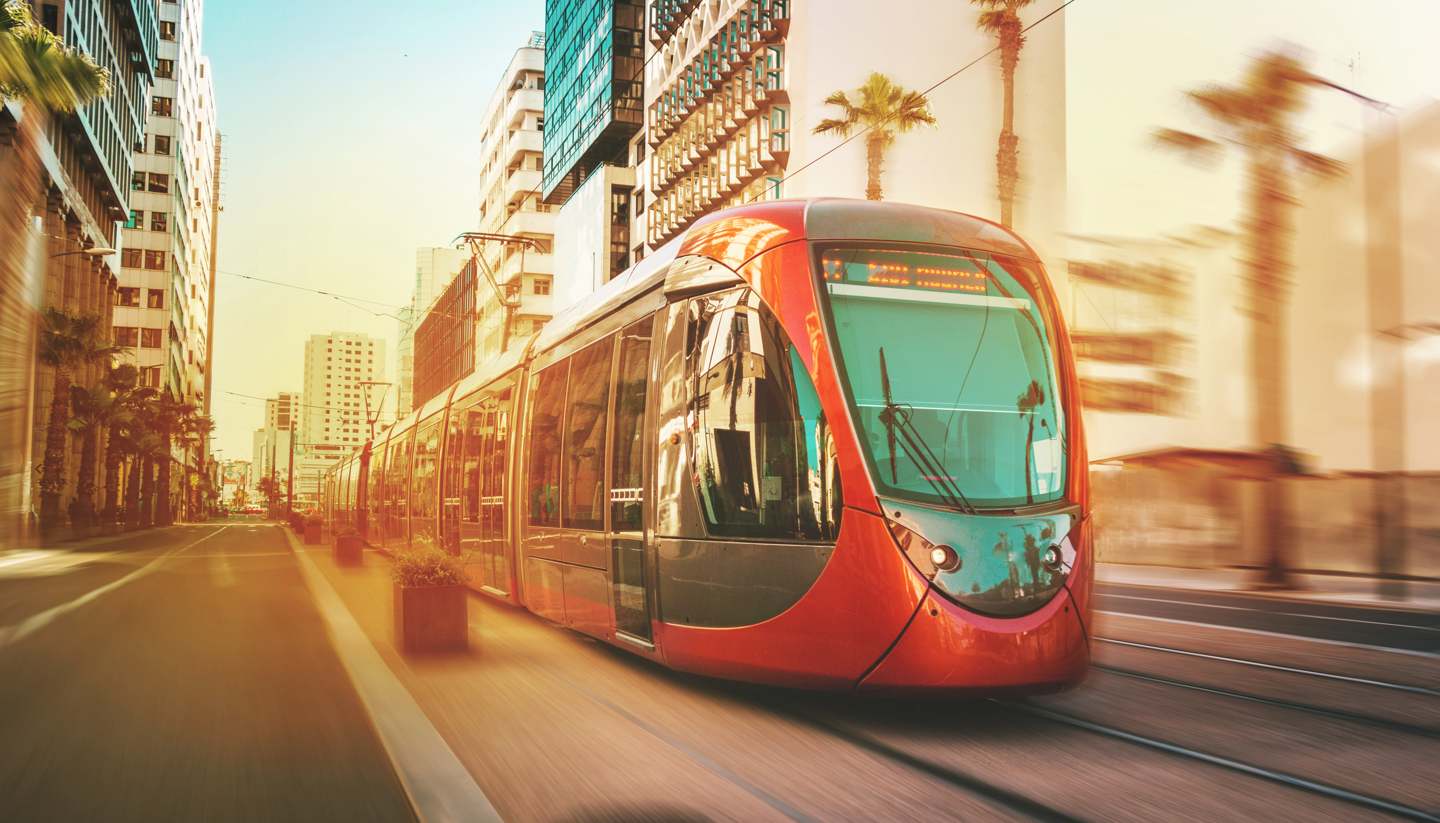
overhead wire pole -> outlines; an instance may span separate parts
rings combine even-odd
[[[482,250],[484,243],[491,242],[498,243],[503,246],[516,245],[520,246],[520,259],[519,270],[523,273],[525,269],[525,249],[530,248],[538,251],[542,248],[537,240],[526,236],[479,232],[465,232],[456,236],[454,242],[464,241],[471,249],[471,257],[498,298],[504,314],[502,326],[501,351],[507,350],[514,312],[521,304],[519,294],[501,287],[493,273],[483,259]]]

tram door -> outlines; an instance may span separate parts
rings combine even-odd
[[[645,551],[643,531],[645,519],[644,442],[646,403],[653,321],[651,316],[622,330],[616,355],[613,421],[611,428],[609,479],[610,514],[608,539],[612,574],[614,620],[617,633],[646,641],[652,640],[648,590],[645,571]]]

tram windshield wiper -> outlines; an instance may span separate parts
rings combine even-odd
[[[907,405],[894,403],[883,345],[879,350],[879,360],[884,406],[877,419],[886,427],[892,482],[898,484],[898,470],[896,462],[896,449],[897,443],[943,501],[972,515],[978,513],[949,474],[944,471],[942,463],[926,443],[911,419],[912,409]]]

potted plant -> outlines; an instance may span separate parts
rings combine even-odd
[[[434,548],[398,552],[392,567],[396,643],[402,652],[462,651],[468,647],[468,602],[466,590],[466,576],[463,558]]]
[[[304,517],[303,524],[303,533],[304,543],[308,545],[319,545],[322,541],[323,526],[324,522],[323,517],[317,512],[312,512]]]
[[[338,566],[350,566],[361,565],[363,561],[363,547],[359,532],[354,527],[345,527],[334,535],[332,547],[332,558]]]

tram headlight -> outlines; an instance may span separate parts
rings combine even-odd
[[[962,560],[957,551],[949,545],[932,543],[917,532],[891,520],[887,522],[891,532],[897,543],[918,570],[928,579],[933,579],[937,573],[956,571],[962,566]]]

